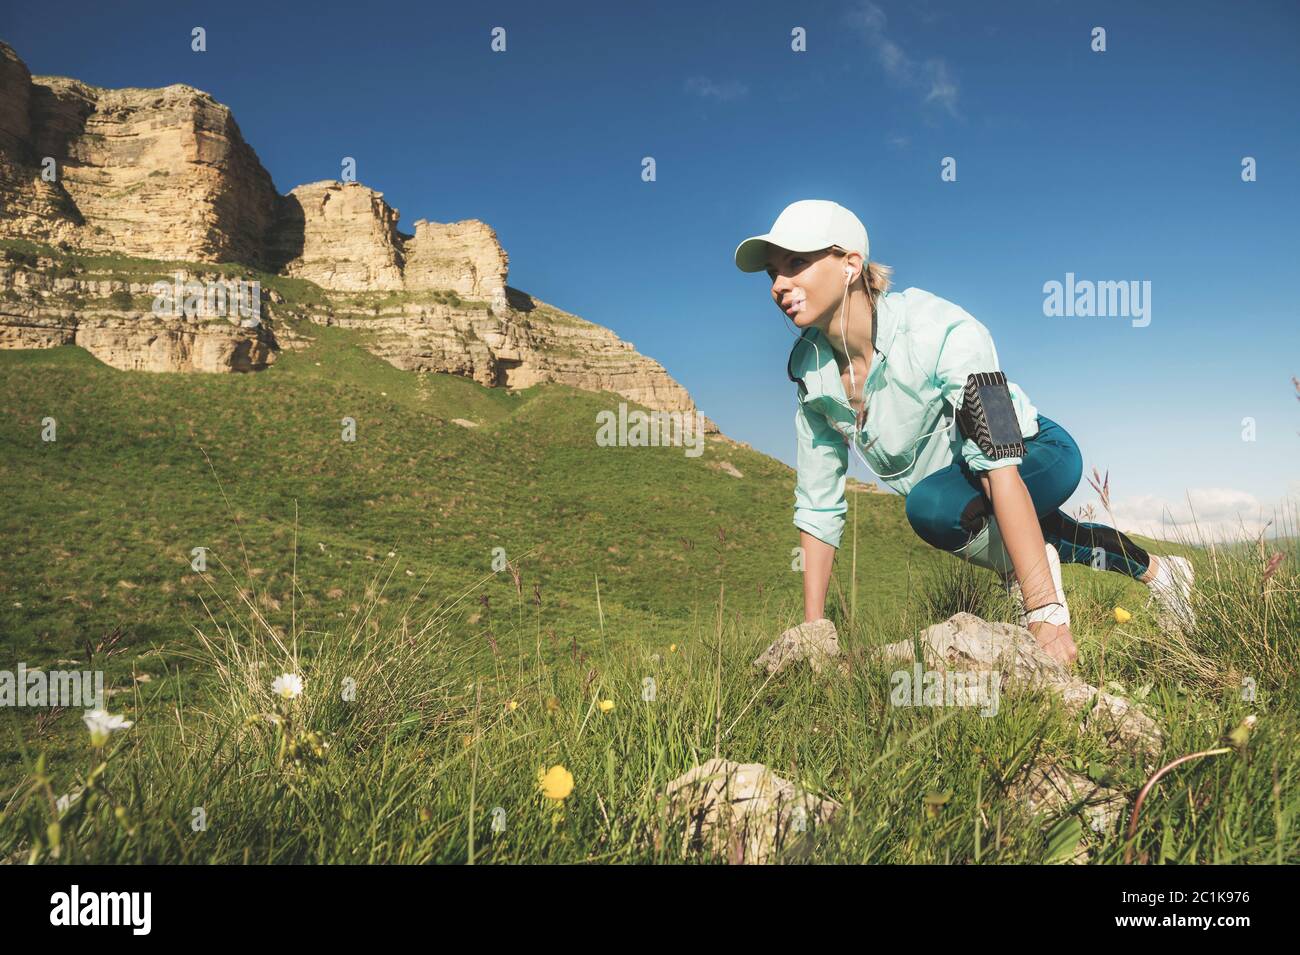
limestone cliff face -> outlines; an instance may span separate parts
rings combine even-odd
[[[406,244],[406,279],[408,287],[419,289],[449,289],[468,299],[488,302],[495,311],[504,311],[509,307],[506,285],[508,269],[508,257],[492,228],[479,220],[465,220],[449,223],[432,222],[421,219],[415,222],[415,234]]]
[[[0,48],[0,80],[6,105],[0,124],[13,133],[3,149],[9,170],[3,196],[19,200],[4,215],[5,235],[47,241],[67,241],[82,248],[112,251],[123,255],[192,261],[239,261],[256,266],[264,263],[266,235],[272,223],[278,197],[270,177],[243,138],[229,110],[201,91],[180,84],[160,89],[104,90],[61,77],[31,77],[10,48]],[[17,114],[26,102],[26,124]]]
[[[398,213],[383,201],[382,194],[358,184],[323,181],[293,188],[282,205],[275,240],[277,256],[285,261],[281,269],[290,276],[307,279],[327,289],[353,291],[389,291],[403,288],[402,249],[397,229]]]
[[[151,307],[154,298],[153,283],[53,275],[53,262],[46,260],[33,269],[11,264],[0,265],[0,348],[46,348],[70,343],[83,347],[102,362],[119,369],[161,372],[232,372],[261,370],[276,359],[276,343],[268,327],[246,328],[229,319],[204,320],[198,317],[159,317]],[[200,272],[181,272],[182,280],[220,278]]]
[[[0,44],[0,87],[5,95],[0,98],[0,146],[4,147],[6,153],[18,146],[27,142],[30,132],[29,114],[31,91],[31,76],[26,66],[8,45]]]
[[[102,89],[63,77],[33,77],[12,48],[0,42],[0,238],[29,240],[64,250],[189,263],[190,273],[201,273],[201,263],[233,263],[310,281],[327,293],[301,316],[316,322],[369,328],[375,352],[400,368],[465,374],[486,385],[519,388],[550,381],[590,390],[608,390],[658,411],[694,411],[690,396],[662,367],[607,330],[507,287],[509,258],[491,226],[473,219],[444,223],[419,218],[411,235],[398,230],[399,212],[362,184],[327,181],[306,184],[280,195],[227,108],[200,90],[179,84],[159,89]],[[227,323],[158,316],[139,300],[149,289],[132,283],[129,270],[84,272],[71,256],[56,260],[53,249],[35,265],[28,250],[0,262],[0,348],[80,344],[114,367],[161,371],[254,371],[273,361],[277,347],[295,345],[292,329],[269,324],[253,331]]]
[[[509,308],[505,291],[509,259],[492,228],[478,219],[447,223],[417,220],[413,237],[398,231],[399,213],[384,201],[383,194],[359,184],[329,180],[296,187],[284,198],[272,240],[273,256],[281,262],[285,274],[310,280],[324,288],[338,291],[449,290],[464,298],[489,303],[501,310]]]
[[[9,47],[0,43],[0,220],[4,227],[3,235],[34,238],[44,241],[66,241],[77,237],[81,220],[74,203],[60,185],[45,181],[40,174],[39,159],[33,147],[31,121],[33,88],[30,74],[26,66]]]

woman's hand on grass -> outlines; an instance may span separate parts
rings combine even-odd
[[[1030,624],[1028,628],[1044,651],[1067,667],[1072,666],[1077,658],[1077,649],[1073,640],[1072,633],[1068,625],[1056,625],[1044,622]]]

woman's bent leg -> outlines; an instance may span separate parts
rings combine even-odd
[[[1062,559],[1070,562],[1089,565],[1098,570],[1113,570],[1140,580],[1146,573],[1151,563],[1148,553],[1123,533],[1109,526],[1097,523],[1079,523],[1064,512],[1059,510],[1041,521],[1045,539],[1055,545]]]
[[[984,495],[979,478],[959,458],[947,467],[928,476],[916,485],[906,497],[906,516],[919,537],[940,549],[954,552],[963,548],[985,529],[993,517],[993,507]],[[1026,451],[1019,469],[1041,524],[1044,517],[1055,514],[1074,491],[1081,477],[1082,465],[1077,447],[1063,428],[1039,414],[1039,432],[1025,441]]]
[[[1062,561],[1089,565],[1095,568],[1113,570],[1139,579],[1147,571],[1150,560],[1146,552],[1118,530],[1102,524],[1078,522],[1059,508],[1072,495],[1082,474],[1082,458],[1076,443],[1066,431],[1054,422],[1040,415],[1040,433],[1025,442],[1028,454],[1021,473],[1038,507],[1040,500],[1049,507],[1038,511],[1045,541],[1053,545]]]
[[[1045,541],[1054,546],[1062,561],[1089,565],[1097,569],[1113,570],[1140,579],[1147,571],[1150,561],[1149,555],[1124,534],[1104,524],[1078,522],[1059,508],[1073,493],[1082,474],[1082,458],[1076,443],[1066,431],[1054,422],[1040,415],[1040,433],[1025,443],[1032,458],[1040,438],[1043,446],[1038,453],[1042,467],[1022,468],[1037,505],[1041,495],[1034,494],[1034,483],[1044,482],[1050,486],[1041,496],[1045,504],[1059,498],[1048,510],[1038,510]]]
[[[1137,579],[1145,575],[1151,562],[1147,552],[1122,533],[1104,524],[1077,522],[1059,508],[1075,492],[1082,475],[1082,457],[1071,435],[1049,418],[1039,415],[1040,432],[1026,440],[1026,452],[1019,470],[1038,514],[1045,541],[1055,548],[1061,560],[1124,573]],[[954,461],[950,466],[922,479],[906,498],[906,516],[919,537],[940,549],[957,552],[983,531],[992,516],[992,508],[975,477],[961,461]]]
[[[974,512],[976,499],[982,499],[982,492],[971,485],[956,462],[928,476],[916,485],[905,498],[905,512],[910,524],[919,537],[936,548],[952,552],[963,546],[970,539],[972,528],[967,523],[966,515]]]

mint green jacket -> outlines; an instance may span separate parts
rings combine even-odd
[[[959,453],[974,471],[1022,464],[1020,456],[991,460],[952,423],[963,398],[966,379],[971,373],[1001,370],[992,338],[986,327],[958,306],[922,289],[912,288],[882,295],[877,301],[874,358],[865,388],[868,399],[867,420],[858,434],[832,347],[820,329],[807,327],[791,351],[786,372],[799,387],[795,423],[797,439],[797,473],[793,524],[836,548],[844,530],[846,510],[845,482],[849,453],[848,440],[853,440],[881,481],[904,496],[927,476],[950,465]],[[1009,389],[1024,438],[1038,433],[1037,410],[1018,386],[1009,382]]]

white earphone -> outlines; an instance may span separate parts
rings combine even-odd
[[[854,434],[846,439],[865,467],[880,480],[896,477],[911,469],[915,464],[917,453],[915,448],[920,441],[940,431],[951,429],[955,425],[956,415],[946,424],[916,439],[912,446],[913,452],[912,459],[906,467],[887,476],[881,475],[872,468],[858,447],[858,439],[861,432],[858,423],[858,418],[855,411]],[[845,321],[848,290],[853,273],[853,266],[845,266],[845,290],[841,305],[841,338],[847,350],[847,338],[845,334]],[[852,411],[851,396],[856,390],[856,382],[851,355],[846,351],[850,375],[849,407]],[[815,342],[812,343],[817,354],[817,362],[820,367],[820,353]],[[864,388],[863,399],[865,413],[867,400]],[[791,331],[798,337],[802,337],[798,331]]]

